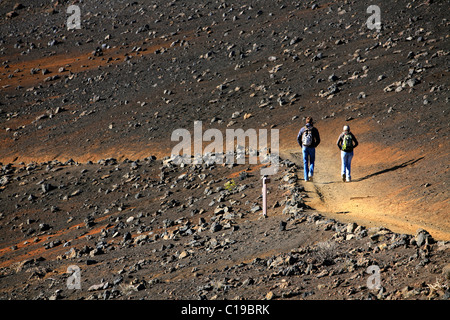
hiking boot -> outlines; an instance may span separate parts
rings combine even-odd
[[[309,177],[308,181],[313,182],[313,176],[309,176]]]
[[[346,176],[344,173],[342,176],[342,181],[345,182],[346,182]]]

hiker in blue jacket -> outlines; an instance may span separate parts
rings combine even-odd
[[[349,126],[345,125],[343,128],[343,132],[340,135],[337,141],[337,145],[341,151],[341,160],[342,164],[341,168],[342,178],[343,182],[351,182],[351,162],[354,154],[353,150],[358,146],[358,142],[356,138],[350,130]]]
[[[312,117],[306,117],[306,125],[300,129],[297,138],[298,143],[302,149],[304,168],[304,177],[305,181],[313,181],[314,168],[315,158],[315,149],[320,143],[320,137],[318,129],[313,126],[314,124]]]

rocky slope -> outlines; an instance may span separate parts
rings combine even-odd
[[[2,191],[5,206],[1,221],[2,235],[1,290],[3,299],[295,299],[435,299],[448,298],[448,242],[436,241],[424,229],[413,235],[394,233],[386,228],[369,228],[353,223],[343,223],[323,216],[308,207],[303,200],[307,195],[297,176],[299,168],[287,159],[283,162],[278,174],[272,178],[268,195],[270,206],[267,217],[262,216],[259,170],[251,167],[242,170],[237,166],[200,165],[185,167],[173,166],[169,160],[117,161],[111,158],[94,163],[82,164],[71,161],[64,163],[54,161],[37,165],[4,168],[5,176],[13,177]],[[379,268],[380,288],[370,286],[368,268],[373,265]],[[71,265],[80,268],[80,289],[69,288],[74,274]]]

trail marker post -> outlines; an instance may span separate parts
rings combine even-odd
[[[262,195],[263,201],[263,216],[266,217],[267,217],[267,183],[270,183],[270,180],[267,175],[263,177]]]

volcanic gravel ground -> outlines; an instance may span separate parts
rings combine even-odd
[[[392,1],[380,4],[382,30],[370,30],[367,25],[369,1],[151,1],[84,1],[80,3],[81,29],[67,30],[69,1],[36,1],[29,2],[1,1],[0,7],[0,298],[11,299],[448,299],[450,222],[448,212],[449,157],[448,76],[448,1]],[[219,129],[225,135],[227,129],[279,129],[281,165],[269,184],[268,217],[261,216],[261,164],[209,165],[175,165],[169,158],[177,141],[171,141],[175,129],[186,129],[193,135],[195,121],[202,121],[202,130]],[[318,149],[314,182],[303,182],[301,154],[295,138],[307,115],[313,117],[323,139]],[[340,183],[340,158],[335,142],[344,124],[348,124],[360,142],[353,161],[353,182]],[[378,266],[382,283],[375,289],[368,282],[368,266]],[[81,289],[68,289],[73,272],[69,265],[80,268]]]

